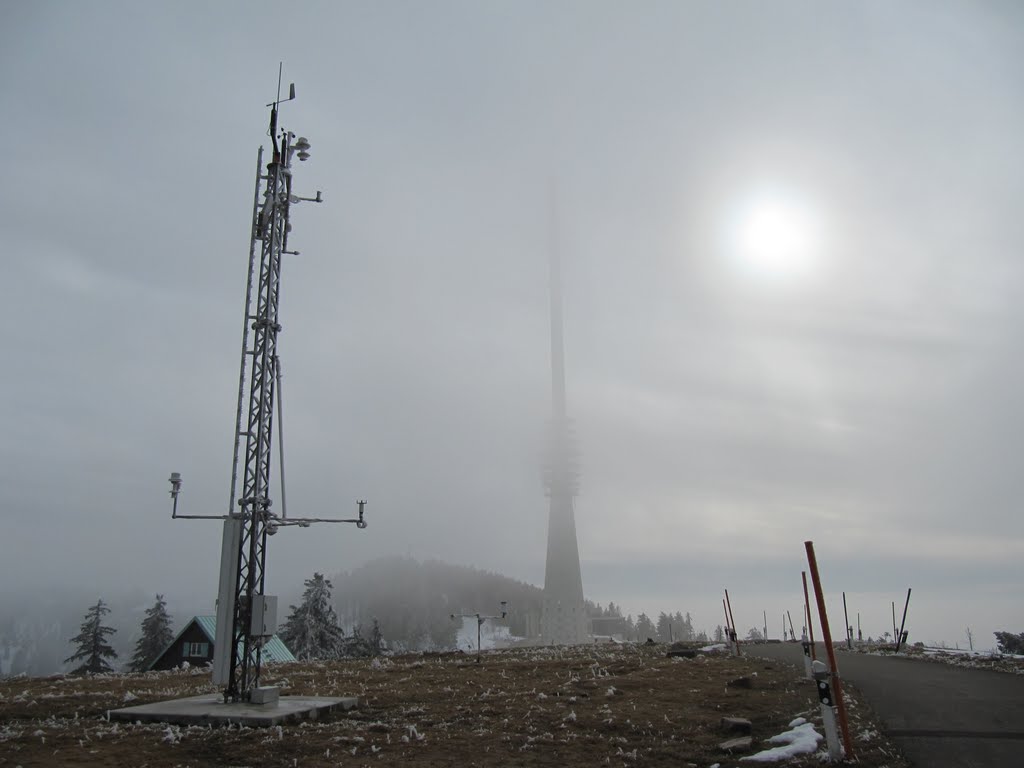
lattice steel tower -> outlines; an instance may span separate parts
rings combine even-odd
[[[224,687],[225,701],[273,702],[277,695],[259,687],[262,645],[276,630],[276,597],[264,595],[268,537],[284,526],[308,527],[312,522],[350,522],[364,528],[364,501],[358,502],[358,518],[288,518],[285,505],[283,459],[281,455],[281,512],[272,511],[271,466],[275,408],[281,420],[278,312],[282,254],[297,253],[288,249],[290,206],[301,201],[323,202],[319,190],[313,199],[293,195],[293,159],[307,160],[310,146],[306,139],[278,128],[278,107],[296,97],[293,84],[288,99],[271,102],[269,133],[274,151],[263,173],[263,147],[258,153],[243,333],[230,498],[227,515],[177,515],[177,498],[182,483],[180,474],[172,473],[173,517],[224,519],[213,680]],[[240,456],[244,458],[241,474],[241,495],[236,498]],[[278,451],[284,454],[280,423],[278,427]]]

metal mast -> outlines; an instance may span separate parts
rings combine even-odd
[[[264,593],[267,539],[271,505],[270,492],[271,454],[277,357],[278,315],[282,254],[287,248],[292,180],[291,163],[293,151],[290,134],[282,131],[278,137],[278,105],[275,101],[271,109],[270,126],[273,155],[264,177],[263,205],[253,224],[253,238],[262,242],[255,296],[250,293],[245,318],[252,331],[251,347],[243,352],[241,367],[244,372],[246,356],[251,357],[252,362],[248,385],[248,416],[246,421],[242,496],[238,499],[241,515],[235,591],[231,667],[225,697],[236,701],[258,685],[262,644],[253,642],[251,628],[254,596]]]
[[[266,106],[271,107],[269,133],[273,147],[272,158],[262,173],[263,147],[259,148],[248,270],[230,499],[227,515],[178,515],[176,511],[182,476],[172,472],[173,517],[224,519],[218,599],[213,681],[224,688],[224,700],[271,704],[277,697],[259,686],[262,646],[276,629],[276,597],[264,595],[268,537],[284,526],[308,527],[312,522],[347,522],[364,528],[364,501],[358,502],[358,518],[288,518],[282,503],[281,514],[273,512],[270,488],[275,406],[280,420],[280,363],[277,347],[281,326],[278,320],[282,254],[297,253],[288,249],[290,206],[301,201],[323,202],[319,190],[314,198],[299,197],[292,192],[293,159],[308,160],[309,141],[278,127],[278,106],[295,98],[294,83],[287,99],[280,99],[280,82],[278,99]],[[240,458],[245,458],[241,471],[241,495],[237,498]],[[281,493],[284,500],[282,456]]]

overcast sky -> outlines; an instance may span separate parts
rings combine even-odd
[[[1024,630],[1021,585],[1024,424],[1024,215],[1024,101],[1024,10],[1017,2],[586,2],[359,2],[303,3],[5,2],[0,9],[2,347],[5,373],[0,412],[0,582],[4,591],[89,585],[100,593],[133,585],[174,598],[215,593],[220,528],[215,522],[170,520],[167,474],[183,473],[182,512],[220,514],[227,508],[254,167],[281,61],[299,99],[282,108],[281,125],[312,141],[312,158],[295,171],[296,191],[326,200],[295,207],[280,310],[289,514],[348,516],[365,497],[371,527],[331,526],[283,532],[271,542],[268,591],[293,592],[314,570],[333,573],[389,552],[475,565],[542,585],[547,513],[540,454],[550,407],[547,295],[548,221],[556,208],[564,286],[568,407],[578,426],[582,471],[577,523],[586,596],[633,611],[689,610],[706,629],[721,621],[721,589],[728,586],[740,630],[799,610],[805,539],[814,539],[831,608],[845,589],[868,634],[890,626],[890,605],[912,587],[911,640],[965,642],[965,626],[990,645],[993,629]]]

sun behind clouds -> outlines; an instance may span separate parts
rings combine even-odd
[[[801,196],[791,192],[772,188],[760,190],[745,197],[729,214],[725,228],[725,239],[729,256],[741,271],[758,277],[787,280],[805,277],[812,272],[818,260],[821,244],[821,226],[819,214],[815,207]]]

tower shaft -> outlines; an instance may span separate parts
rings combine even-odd
[[[541,623],[542,641],[552,644],[576,644],[588,642],[589,636],[584,601],[575,522],[574,500],[577,492],[578,478],[575,457],[575,443],[571,423],[567,415],[564,354],[561,270],[555,218],[552,213],[549,250],[551,335],[552,415],[546,483],[549,500],[549,519],[543,605]]]

